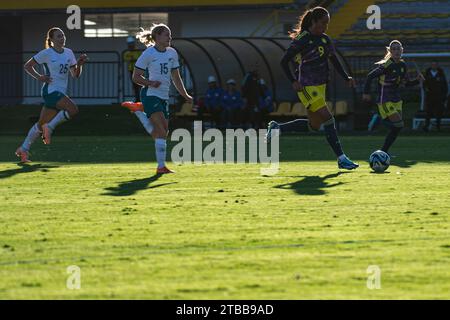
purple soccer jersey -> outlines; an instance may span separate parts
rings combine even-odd
[[[328,59],[330,59],[338,72],[346,81],[349,77],[340,63],[336,56],[336,50],[330,38],[326,34],[318,35],[313,35],[307,30],[302,32],[292,41],[281,62],[284,71],[291,82],[297,80],[304,86],[316,86],[326,84],[329,80],[329,68]],[[294,59],[295,67],[295,75],[292,74],[289,68],[289,62]]]
[[[418,84],[419,80],[412,80],[409,78],[406,63],[402,60],[395,62],[392,58],[377,67],[368,74],[364,90],[365,95],[370,93],[371,82],[374,78],[378,78],[378,97],[377,102],[380,104],[388,102],[397,102],[401,100],[399,89],[401,85],[412,86]]]

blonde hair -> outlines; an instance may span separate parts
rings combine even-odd
[[[148,47],[149,46],[155,43],[155,37],[158,33],[159,36],[163,31],[168,30],[170,33],[170,29],[167,25],[160,23],[162,24],[153,24],[149,31],[142,28],[140,28],[141,31],[137,33],[136,38],[142,43]]]
[[[380,65],[385,63],[392,57],[391,50],[392,46],[395,44],[401,45],[399,46],[402,47],[402,45],[400,41],[398,40],[393,40],[393,42],[392,40],[387,48],[386,46],[386,54],[383,59],[375,63],[376,64],[380,64]]]
[[[63,31],[59,28],[57,27],[53,27],[49,29],[47,33],[45,42],[44,46],[46,49],[52,47],[52,42],[51,38],[53,38],[55,32],[58,31]]]

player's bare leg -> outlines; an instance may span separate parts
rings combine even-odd
[[[45,144],[51,144],[51,138],[52,134],[56,127],[62,123],[67,121],[74,117],[78,112],[78,108],[72,100],[68,97],[63,97],[57,104],[57,108],[60,110],[49,122],[42,125],[43,139]]]

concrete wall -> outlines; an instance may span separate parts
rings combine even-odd
[[[249,37],[271,13],[273,11],[268,10],[256,11],[212,11],[190,12],[175,12],[169,13],[169,23],[174,37]],[[46,32],[50,27],[57,26],[62,27],[67,36],[67,46],[76,50],[121,51],[126,49],[126,38],[85,38],[83,30],[67,30],[66,25],[66,20],[68,16],[64,14],[50,14],[46,15],[27,15],[23,20],[23,51],[37,51],[42,49]],[[280,23],[296,22],[296,12],[280,14]],[[282,24],[270,29],[270,31],[265,35],[270,36],[276,34],[281,37],[283,31]],[[272,24],[269,21],[255,36],[262,36],[265,31],[269,29]]]

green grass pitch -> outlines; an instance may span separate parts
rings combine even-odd
[[[339,171],[323,136],[284,136],[281,140],[281,165],[279,175],[265,178],[259,174],[260,165],[251,164],[193,165],[170,166],[177,174],[154,177],[153,141],[145,136],[119,137],[75,137],[55,135],[52,146],[35,145],[31,165],[18,166],[13,152],[23,137],[0,136],[0,299],[320,299],[450,299],[450,240],[449,233],[450,195],[450,140],[448,136],[401,136],[391,150],[396,156],[386,174],[371,174],[366,159],[383,142],[383,136],[345,136],[341,139],[347,154],[362,165],[354,172]],[[67,266],[75,265],[81,268],[81,290],[69,290],[66,286]],[[367,289],[368,269],[373,264],[381,269],[381,289]]]

